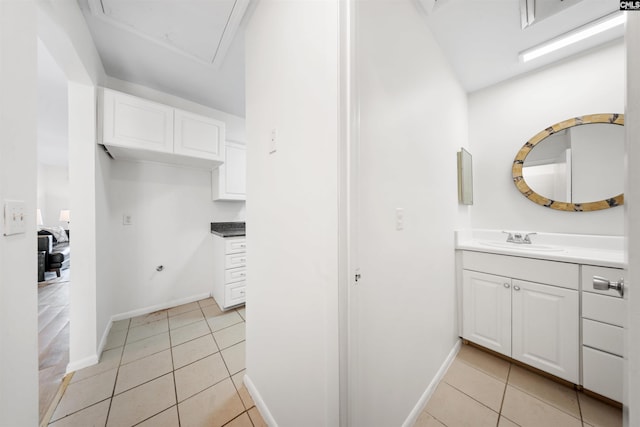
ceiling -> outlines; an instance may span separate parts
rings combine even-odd
[[[519,62],[518,53],[620,9],[618,0],[537,0],[535,6],[537,11],[534,23],[526,28],[521,29],[521,0],[419,0],[427,13],[427,23],[464,88],[470,93],[477,90],[565,58],[582,51],[623,36],[623,28],[619,27],[547,56],[525,63]]]
[[[107,74],[112,77],[139,84],[233,114],[244,117],[244,37],[242,27],[242,19],[249,4],[248,0],[78,0]]]

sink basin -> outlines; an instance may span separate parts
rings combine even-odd
[[[509,242],[489,241],[478,241],[481,245],[505,249],[514,250],[532,251],[549,252],[561,252],[565,250],[562,247],[545,245],[533,244],[518,244]]]

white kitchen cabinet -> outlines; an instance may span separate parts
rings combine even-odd
[[[213,160],[224,160],[225,124],[220,121],[207,117],[176,109],[174,113],[174,154]]]
[[[98,126],[99,142],[105,146],[112,157],[149,161],[211,169],[218,167],[224,160],[225,123],[209,118],[112,90],[102,88],[100,92]]]
[[[225,145],[226,146],[224,163],[216,170],[212,171],[212,198],[214,201],[223,200],[246,200],[246,146],[243,144],[227,141]]]
[[[222,309],[226,309],[245,303],[246,269],[246,240],[244,236],[238,237],[226,237],[214,236],[214,271],[212,295],[218,304]]]
[[[106,145],[168,153],[173,153],[173,108],[133,96],[105,89],[103,99],[103,143]]]
[[[551,270],[535,265],[535,260],[524,260],[514,257],[484,254],[479,258],[473,252],[463,258],[462,309],[462,332],[463,338],[574,383],[579,383],[579,291],[570,288],[578,287],[578,271],[569,267],[565,272],[561,265],[550,266]],[[526,270],[535,271],[538,279],[544,279],[548,271],[558,271],[567,287],[531,282],[520,279],[528,274]],[[465,268],[483,269],[479,259],[487,261],[487,269],[492,273],[470,270]],[[493,274],[500,271],[508,272],[520,278]],[[514,264],[529,267],[524,269],[513,270]],[[547,279],[557,283],[557,277]]]

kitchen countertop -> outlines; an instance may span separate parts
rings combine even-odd
[[[491,253],[532,258],[618,268],[625,268],[624,245],[623,236],[576,235],[553,233],[542,233],[532,236],[533,246],[547,246],[554,249],[548,251],[542,250],[533,250],[524,244],[503,245],[507,237],[498,230],[462,230],[456,232],[456,249]],[[496,242],[500,242],[500,246],[493,246]]]
[[[246,235],[246,227],[245,222],[211,222],[211,233],[218,236],[223,237],[237,237]]]

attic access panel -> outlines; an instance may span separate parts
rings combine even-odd
[[[558,13],[582,1],[583,0],[520,0],[521,26],[523,29],[531,25]]]
[[[163,45],[207,64],[219,65],[237,30],[249,0],[163,0],[159,1],[139,0],[89,0],[89,4],[94,14],[109,23],[127,30],[139,36]]]

